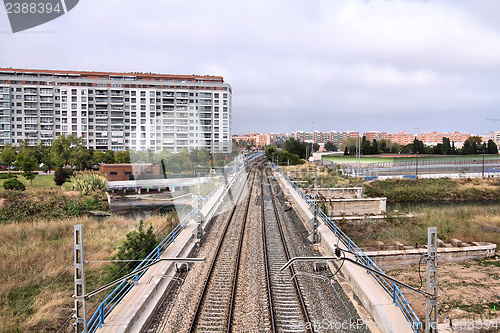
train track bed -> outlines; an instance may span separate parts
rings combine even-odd
[[[179,284],[165,298],[165,302],[146,332],[317,332],[322,331],[351,332],[351,329],[338,329],[338,325],[360,320],[355,309],[329,269],[314,273],[314,263],[294,263],[295,271],[287,270],[278,275],[278,270],[290,257],[319,255],[307,238],[307,232],[293,210],[286,209],[283,193],[261,166],[249,172],[247,185],[240,182],[232,191],[231,199],[224,200],[224,212],[216,217],[204,236],[196,256],[206,258],[205,263],[193,265],[190,271],[179,275]],[[236,207],[232,206],[242,189],[244,189]],[[355,332],[370,332],[362,327]],[[215,260],[217,249],[220,255]],[[204,282],[210,276],[206,287]]]

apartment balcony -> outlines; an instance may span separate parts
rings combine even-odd
[[[39,94],[42,95],[51,95],[53,94],[53,90],[51,89],[41,88]]]
[[[99,145],[106,145],[108,144],[108,140],[106,139],[96,139],[96,144]]]
[[[106,125],[108,124],[108,120],[106,119],[96,119],[95,124],[98,125]]]
[[[95,110],[108,110],[108,107],[106,106],[96,106]]]
[[[163,104],[174,104],[174,99],[163,99]]]
[[[54,105],[53,107],[53,103],[40,103],[40,108],[45,109],[53,109]]]
[[[28,94],[37,95],[38,93],[37,89],[35,88],[25,88],[24,90],[24,94]]]
[[[105,117],[107,118],[108,116],[108,112],[97,112],[96,111],[95,116],[100,118]]]
[[[116,110],[121,111],[123,110],[123,106],[112,105],[111,108],[111,110]]]
[[[38,106],[37,103],[27,102],[24,103],[24,108],[33,109],[37,109]]]
[[[114,118],[123,118],[123,112],[117,111],[112,111],[111,113],[111,117]]]
[[[38,100],[37,96],[24,96],[24,99],[22,100],[30,102],[34,102],[38,101]]]
[[[113,97],[111,99],[111,103],[114,104],[123,104],[123,98],[119,98]]]
[[[174,93],[172,92],[163,92],[162,98],[163,97],[172,97],[172,98],[174,97]]]
[[[95,103],[98,104],[108,104],[108,99],[106,98],[95,98]]]
[[[53,131],[53,125],[41,125],[40,128],[41,131]]]
[[[108,96],[108,94],[107,90],[102,91],[101,89],[100,91],[98,90],[95,91],[95,96]]]

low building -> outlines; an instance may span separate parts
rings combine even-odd
[[[160,165],[153,165],[149,163],[139,164],[99,164],[99,171],[103,173],[108,177],[108,181],[116,181],[133,180],[142,179],[159,178],[163,178],[163,173]]]

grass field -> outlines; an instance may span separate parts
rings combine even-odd
[[[372,156],[360,156],[360,162],[363,163],[400,162],[409,161],[413,161],[416,159],[416,155],[396,155],[390,156],[382,155],[380,156],[374,155]],[[418,160],[420,161],[437,160],[442,161],[465,160],[475,160],[482,159],[484,155],[456,155],[450,156],[442,155],[418,155]],[[323,155],[321,160],[331,161],[337,163],[356,163],[356,156],[327,156]],[[485,155],[485,159],[500,159],[500,155]]]
[[[34,189],[59,189],[59,186],[56,186],[53,179],[55,175],[51,174],[47,175],[48,174],[38,174],[33,181],[33,185],[31,186],[22,175],[18,174],[16,178],[22,182],[22,183],[26,185],[27,190]],[[66,182],[62,186],[63,189],[68,191],[72,189],[72,184],[69,177]],[[5,190],[1,186],[6,179],[0,179],[0,192]]]

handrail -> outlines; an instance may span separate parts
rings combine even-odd
[[[104,300],[98,305],[97,309],[90,318],[87,324],[88,332],[93,333],[99,328],[102,328],[105,319],[113,309],[125,296],[133,286],[138,284],[138,280],[147,272],[145,271],[134,276],[133,280],[135,281],[133,284],[128,281],[122,281],[116,288],[112,290]],[[132,272],[133,272],[150,263],[151,263],[151,260],[159,259],[161,255],[170,244],[174,242],[178,235],[185,229],[188,222],[195,217],[198,212],[198,208],[193,208],[191,211],[158,245]],[[219,182],[211,192],[207,196],[203,197],[202,202],[205,204],[217,191],[222,186],[222,182]],[[237,173],[240,166],[235,166],[229,175]]]
[[[401,310],[406,319],[415,333],[419,333],[422,326],[421,322],[408,302],[405,297],[401,292],[398,286],[375,274],[371,274],[383,288],[393,299],[393,301]],[[356,244],[318,207],[318,216],[324,223],[346,247],[350,253],[354,254],[355,258],[365,265],[370,267],[382,273],[384,273]],[[310,206],[314,206],[314,201],[298,187],[273,163],[273,168],[281,175]]]

